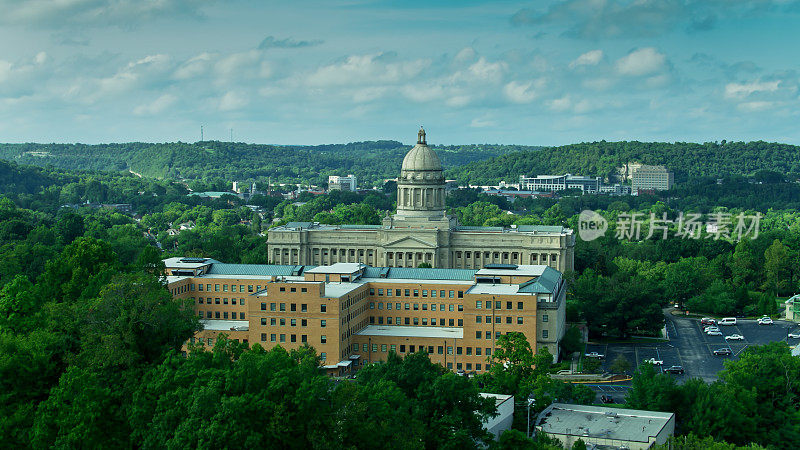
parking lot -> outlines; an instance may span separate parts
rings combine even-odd
[[[666,323],[669,342],[659,343],[587,344],[586,352],[597,352],[605,355],[602,364],[603,371],[608,371],[614,360],[621,355],[629,361],[632,373],[638,365],[651,358],[663,361],[663,366],[656,366],[656,370],[661,371],[673,365],[682,366],[686,372],[682,375],[673,375],[680,381],[692,378],[700,378],[707,382],[711,382],[717,379],[718,372],[723,369],[725,360],[736,360],[741,352],[749,346],[766,344],[770,342],[783,341],[793,345],[800,343],[800,339],[787,339],[788,332],[800,329],[797,324],[784,321],[777,321],[772,325],[758,325],[756,320],[741,319],[733,326],[719,326],[723,336],[708,336],[702,330],[699,319],[678,317],[666,313]],[[715,356],[712,351],[726,347],[732,349],[732,356]],[[725,336],[739,334],[743,336],[744,340],[726,340]],[[595,392],[601,393],[603,389],[597,388]]]

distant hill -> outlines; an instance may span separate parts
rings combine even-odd
[[[43,188],[62,181],[62,178],[55,178],[38,167],[23,166],[10,162],[0,160],[0,195],[5,194],[33,194],[37,193]]]
[[[595,175],[605,177],[616,174],[616,169],[627,162],[637,161],[644,164],[664,165],[676,173],[676,181],[683,181],[690,177],[706,176],[719,177],[730,175],[751,175],[760,170],[769,170],[784,173],[800,173],[800,146],[759,141],[752,142],[692,143],[628,142],[609,142],[601,141],[546,148],[535,151],[523,151],[511,153],[449,169],[446,175],[463,183],[482,184],[494,183],[501,180],[516,181],[520,175],[555,174]]]
[[[272,176],[274,181],[310,181],[316,183],[327,181],[327,175],[356,174],[361,181],[372,183],[397,176],[403,157],[410,147],[399,142],[385,140],[314,146],[279,146],[210,141],[191,143],[132,143],[91,145],[81,144],[0,144],[0,158],[24,164],[55,167],[74,170],[132,171],[148,177],[197,179],[215,177],[231,180],[261,179]],[[515,151],[536,149],[535,147],[489,145],[468,145],[464,146],[435,146],[446,167],[455,167]]]

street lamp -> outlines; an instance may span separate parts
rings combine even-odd
[[[531,437],[530,418],[530,412],[531,406],[535,404],[535,399],[533,395],[534,394],[530,394],[527,399],[527,426],[526,435],[529,439]]]

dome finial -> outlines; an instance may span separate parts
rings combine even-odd
[[[427,145],[426,144],[426,134],[424,129],[421,125],[419,132],[418,133],[418,140],[417,144]]]

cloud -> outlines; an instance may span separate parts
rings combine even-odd
[[[156,115],[164,111],[174,104],[178,99],[175,95],[169,94],[164,94],[153,101],[149,103],[142,104],[133,109],[133,113],[140,116],[149,115]]]
[[[471,120],[469,127],[474,128],[487,128],[496,126],[496,121],[488,119],[482,118],[475,118]]]
[[[275,37],[270,35],[263,39],[258,46],[258,50],[264,50],[272,48],[280,48],[284,49],[291,48],[300,48],[311,47],[321,45],[325,41],[319,40],[311,40],[309,41],[305,40],[297,41],[291,38],[279,39],[275,39]]]
[[[249,103],[249,98],[241,93],[232,91],[229,91],[222,96],[219,101],[219,109],[222,111],[230,111],[240,109],[248,105]]]
[[[666,56],[651,46],[645,48],[637,49],[632,51],[627,55],[617,60],[616,65],[617,72],[622,75],[633,76],[639,76],[651,74],[660,70],[665,67],[666,61]]]
[[[38,27],[61,28],[68,26],[111,26],[132,27],[144,22],[168,16],[202,18],[201,8],[214,2],[214,0],[34,0],[30,1],[8,0],[0,0],[0,11],[4,11],[0,18],[0,23]]]
[[[603,51],[598,49],[587,52],[581,55],[569,64],[569,68],[574,68],[584,66],[596,65],[602,60],[603,56]]]
[[[633,2],[616,0],[567,0],[550,5],[545,11],[541,12],[523,8],[512,16],[512,23],[522,25],[566,24],[571,26],[564,34],[571,37],[591,39],[615,37],[647,37],[656,36],[673,28],[677,21],[681,20],[686,13],[684,3],[679,0],[638,0]]]
[[[538,95],[536,88],[543,86],[543,81],[538,80],[535,82],[531,82],[523,83],[515,81],[511,81],[504,86],[503,91],[505,97],[514,103],[518,103],[523,104],[532,102]]]
[[[780,82],[778,80],[768,81],[762,81],[758,80],[747,83],[730,83],[725,86],[725,97],[732,99],[741,99],[749,96],[752,94],[760,92],[774,92],[778,90]]]
[[[569,37],[587,39],[612,38],[637,38],[658,36],[676,29],[681,26],[688,32],[700,32],[712,30],[719,20],[725,18],[750,18],[771,11],[789,11],[800,3],[796,0],[563,0],[552,4],[542,11],[527,8],[517,11],[511,18],[512,23],[518,25],[555,25],[568,27],[563,34]]]
[[[305,84],[315,87],[325,87],[355,85],[362,85],[366,83],[379,84],[394,84],[411,80],[431,64],[429,60],[421,59],[406,61],[393,61],[394,55],[383,53],[363,55],[351,55],[340,62],[323,66],[304,78]]]

